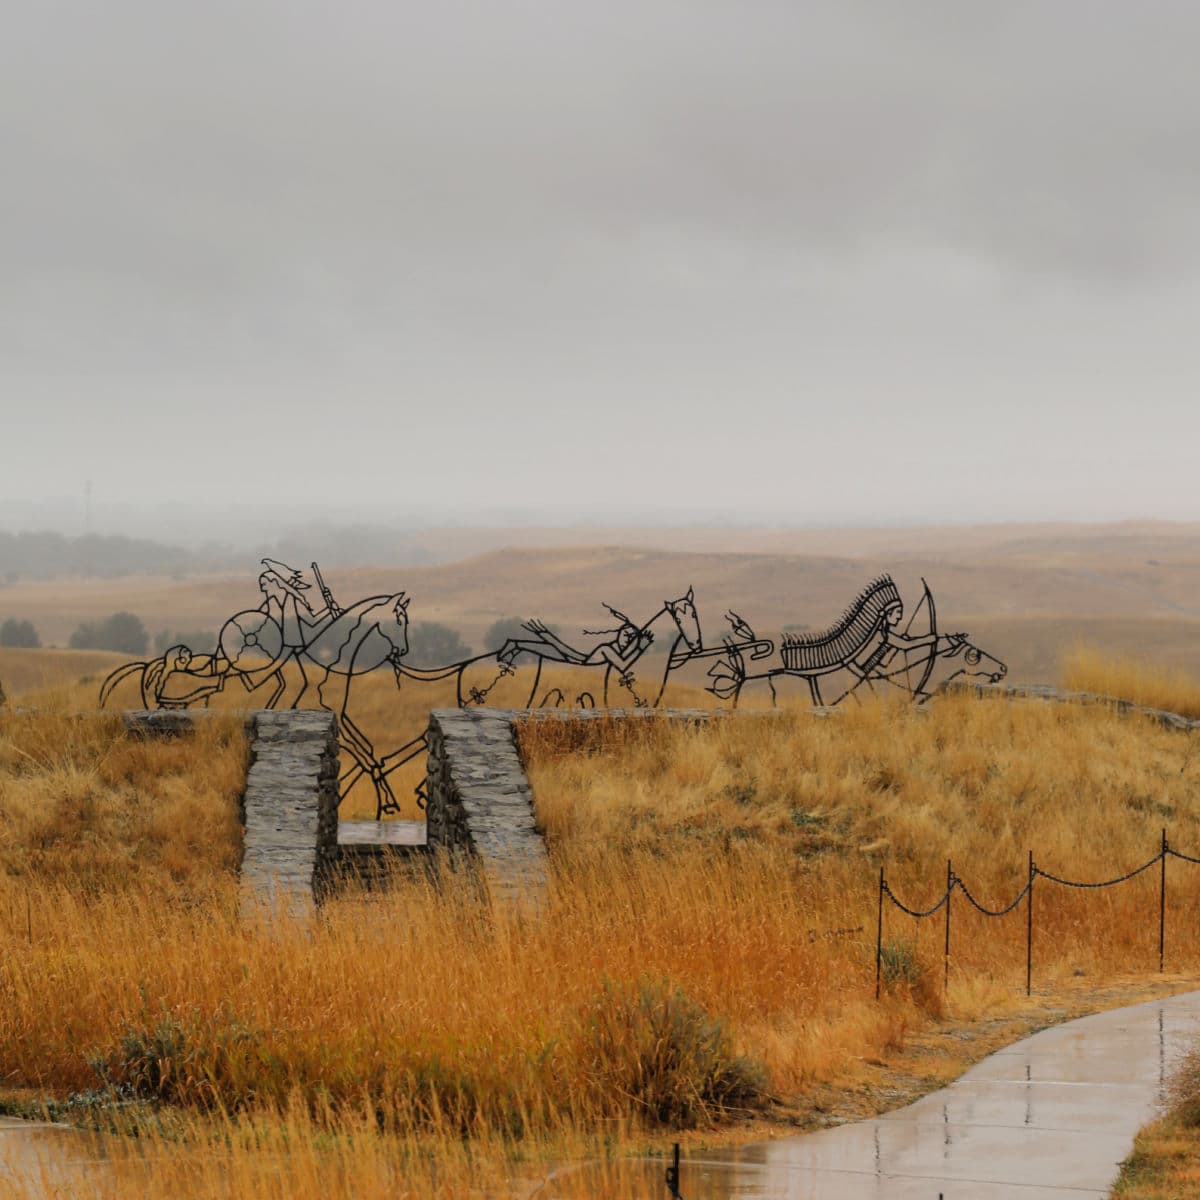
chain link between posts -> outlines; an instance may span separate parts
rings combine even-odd
[[[925,910],[916,910],[907,906],[895,896],[888,885],[884,881],[883,891],[896,907],[914,918],[922,919],[933,915],[949,902],[953,888],[948,888],[934,906]]]
[[[1173,858],[1200,866],[1200,859],[1170,847],[1164,828],[1158,853],[1146,862],[1119,876],[1098,882],[1074,880],[1057,875],[1037,866],[1031,851],[1026,882],[1010,903],[998,909],[989,908],[976,899],[963,879],[955,873],[951,863],[947,862],[947,887],[936,903],[926,909],[913,908],[901,900],[892,889],[881,867],[879,879],[879,905],[876,959],[876,997],[880,995],[882,973],[884,900],[914,919],[923,920],[945,910],[945,972],[948,981],[950,950],[951,902],[957,889],[976,911],[987,918],[1001,918],[1013,912],[1023,901],[1027,901],[1027,956],[1026,991],[1031,991],[1033,935],[1033,900],[1034,884],[1039,877],[1050,883],[1075,889],[1096,890],[1119,885],[1135,878],[1156,865],[1160,865],[1159,970],[1163,969],[1165,937],[1166,889],[1166,860]]]
[[[1080,889],[1096,889],[1117,885],[1135,877],[1159,862],[1165,857],[1162,851],[1142,865],[1123,875],[1101,882],[1084,882],[1068,880],[1052,874],[1039,868],[1034,868],[1037,875],[1060,885]]]
[[[971,893],[963,880],[955,876],[954,885],[960,890],[971,905],[981,914],[990,918],[997,918],[1005,916],[1016,908],[1029,892],[1032,883],[1028,881],[1010,904],[998,910],[992,910],[981,904]]]

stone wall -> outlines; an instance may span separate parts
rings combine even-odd
[[[1101,694],[1071,691],[1040,685],[977,684],[952,681],[946,688],[947,692],[965,691],[979,696],[1009,700],[1016,699],[1038,699],[1052,702],[1102,705],[1113,709],[1122,715],[1136,715],[1144,717],[1165,728],[1186,732],[1200,729],[1200,721],[1190,720],[1178,714],[1142,706]]]
[[[531,791],[516,746],[513,727],[516,713],[510,709],[453,709],[431,711],[427,734],[428,746],[426,794],[427,842],[430,850],[456,858],[473,857],[493,901],[536,901],[548,882],[549,864],[544,842],[536,829]]]
[[[334,715],[321,710],[297,711],[263,711],[255,714],[243,807],[245,835],[241,875],[243,889],[258,900],[293,910],[306,910],[318,899],[337,857],[338,799],[338,737]]]

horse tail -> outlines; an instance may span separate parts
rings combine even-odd
[[[139,671],[144,673],[151,664],[146,661],[138,661],[125,664],[111,672],[102,683],[99,696],[99,704],[101,708],[105,707],[110,696],[115,687],[131,675]]]

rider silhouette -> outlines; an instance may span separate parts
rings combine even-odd
[[[534,649],[542,653],[548,647],[558,652],[553,656],[560,661],[580,665],[607,664],[624,676],[653,642],[653,632],[640,626],[618,610],[606,604],[605,608],[622,622],[618,628],[601,631],[584,630],[589,636],[613,634],[611,640],[600,643],[585,654],[563,641],[541,621],[535,619],[525,623],[523,627],[537,636],[538,642],[514,641],[500,653],[510,662],[521,650]]]
[[[863,680],[875,677],[900,686],[896,681],[883,674],[883,668],[890,664],[898,652],[929,646],[936,647],[937,635],[933,633],[924,635],[912,636],[899,630],[898,626],[903,617],[903,603],[896,599],[888,605],[883,614],[882,639],[874,646],[868,645],[860,655],[849,660],[845,665]]]
[[[314,610],[303,593],[312,587],[304,581],[302,572],[265,557],[262,561],[266,568],[258,578],[259,587],[264,597],[260,610],[273,618],[282,630],[284,649],[293,653],[307,645],[329,622],[331,616],[327,605]]]
[[[253,674],[261,676],[278,675],[282,685],[281,668],[289,661],[295,662],[301,676],[301,688],[290,704],[295,708],[308,688],[308,679],[301,653],[334,619],[327,605],[314,610],[303,593],[312,586],[303,580],[302,572],[266,557],[262,561],[266,569],[259,575],[258,584],[264,598],[258,609],[277,623],[282,635],[281,648],[275,661]]]

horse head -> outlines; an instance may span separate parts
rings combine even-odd
[[[943,680],[943,685],[953,679],[964,677],[980,679],[990,683],[998,683],[1007,675],[1007,666],[997,658],[986,653],[969,641],[965,633],[944,634],[938,639],[937,654],[938,659],[954,665],[956,669]]]
[[[679,633],[692,652],[702,650],[702,638],[697,611],[695,606],[693,588],[689,587],[687,593],[678,599],[665,601],[663,605],[674,621]]]
[[[390,608],[394,618],[394,622],[380,623],[380,630],[391,644],[400,658],[409,652],[408,633],[409,618],[408,613],[409,598],[404,591],[394,595]]]

